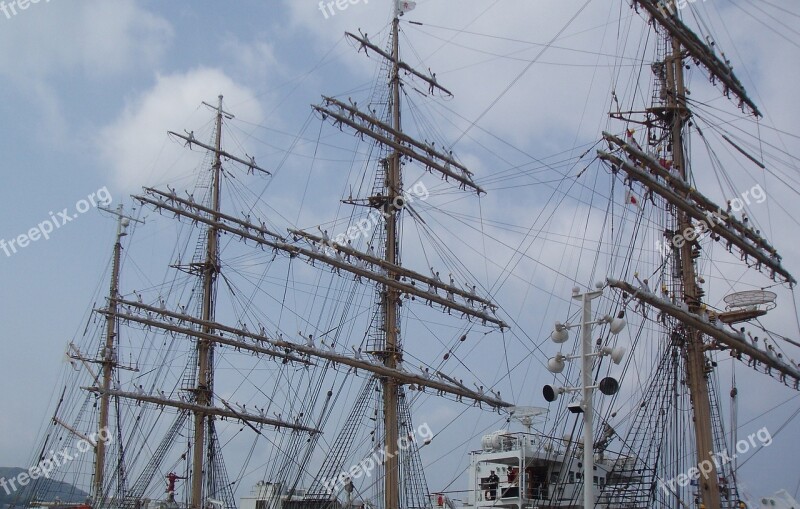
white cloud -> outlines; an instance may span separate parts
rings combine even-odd
[[[235,112],[238,117],[257,124],[263,117],[261,104],[251,90],[237,83],[217,69],[200,68],[184,73],[157,76],[155,86],[129,102],[118,118],[102,130],[98,140],[98,146],[102,159],[110,167],[115,183],[127,191],[136,191],[140,186],[173,181],[177,178],[191,174],[200,162],[200,157],[185,157],[188,151],[181,143],[168,141],[166,131],[196,130],[195,136],[199,140],[208,142],[207,136],[201,133],[204,125],[207,133],[214,113],[200,107],[202,100],[214,104],[218,95],[223,94],[225,104],[247,105],[246,111],[239,109]]]
[[[139,7],[134,0],[64,2],[60,0],[48,2],[29,3],[25,10],[11,9],[11,2],[7,0],[5,4],[7,15],[0,12],[0,45],[5,49],[0,55],[0,81],[9,97],[17,97],[37,110],[39,129],[47,143],[55,144],[68,136],[70,122],[64,115],[66,99],[70,92],[67,80],[74,76],[94,80],[132,75],[159,65],[173,35],[172,26],[163,18]]]
[[[80,2],[42,2],[34,4],[7,19],[0,15],[3,27],[0,33],[0,43],[6,50],[0,56],[0,76],[23,82],[30,79],[40,79],[66,72],[82,72],[93,76],[115,74],[156,64],[172,38],[173,32],[171,25],[164,19],[141,8],[132,0],[109,2],[98,0],[87,0]]]
[[[238,76],[242,76],[252,83],[265,84],[271,74],[280,70],[273,45],[263,41],[257,41],[246,43],[234,38],[229,38],[223,42],[222,47],[223,52],[233,63],[233,68]]]

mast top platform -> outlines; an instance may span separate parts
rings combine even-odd
[[[755,307],[765,305],[768,311],[776,307],[775,301],[777,296],[775,292],[762,290],[748,290],[746,291],[737,292],[727,295],[723,300],[727,305],[727,309],[746,308]]]
[[[516,406],[511,409],[509,413],[511,419],[513,419],[521,423],[526,429],[529,434],[534,424],[543,423],[545,420],[549,409],[543,407],[521,406]]]
[[[777,296],[774,292],[762,290],[746,290],[748,291],[736,292],[728,295],[723,299],[726,304],[727,311],[719,314],[718,317],[723,323],[730,324],[746,322],[764,315],[769,311],[776,307],[775,300]]]

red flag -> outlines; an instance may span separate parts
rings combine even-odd
[[[632,204],[638,206],[636,207],[640,207],[638,198],[629,190],[626,190],[625,199],[625,204]]]

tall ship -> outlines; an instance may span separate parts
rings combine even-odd
[[[389,24],[379,30],[352,30],[344,36],[354,52],[375,63],[376,81],[339,95],[323,95],[292,148],[310,165],[306,189],[315,185],[315,171],[338,171],[338,188],[316,189],[326,202],[272,192],[287,171],[282,160],[266,165],[241,149],[242,126],[221,97],[207,102],[209,124],[177,127],[165,135],[198,164],[191,181],[142,189],[129,205],[106,211],[117,220],[106,291],[96,299],[82,335],[69,342],[63,379],[31,464],[48,464],[48,475],[33,479],[11,507],[74,507],[138,509],[412,509],[741,508],[762,505],[743,491],[735,451],[742,442],[752,449],[772,445],[771,429],[741,435],[736,418],[739,389],[735,377],[800,390],[797,341],[768,329],[761,319],[793,292],[796,280],[757,223],[761,186],[743,196],[710,146],[720,141],[752,171],[777,168],[796,158],[780,151],[754,151],[758,140],[727,129],[729,116],[757,119],[762,115],[713,39],[692,30],[682,19],[684,2],[644,0],[620,2],[628,24],[640,23],[645,35],[629,84],[616,83],[605,128],[578,153],[517,165],[493,151],[495,168],[482,165],[480,139],[465,138],[476,120],[454,141],[442,119],[458,114],[445,107],[456,89],[405,47],[405,29],[425,25],[410,16],[416,3],[392,0]],[[697,70],[722,97],[712,106],[690,95],[689,73]],[[696,185],[709,170],[724,178],[731,199],[717,202]],[[514,203],[536,217],[498,217],[485,209]],[[72,484],[81,501],[55,498],[54,480]],[[62,463],[52,461],[54,451],[82,446],[89,452]],[[794,503],[786,492],[762,501],[766,507]],[[451,484],[443,480],[440,470],[459,466]],[[526,204],[532,184],[548,191]],[[566,197],[581,204],[565,219]],[[697,146],[708,147],[711,157],[695,157]]]

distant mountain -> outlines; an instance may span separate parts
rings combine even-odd
[[[57,497],[63,502],[72,503],[85,501],[89,494],[74,487],[73,485],[49,479],[42,478],[35,481],[30,481],[27,486],[21,488],[15,480],[16,491],[12,491],[9,495],[8,491],[12,490],[12,486],[10,482],[6,483],[5,489],[0,484],[0,509],[5,509],[6,506],[11,504],[16,500],[26,500],[30,493],[30,490],[34,482],[39,483],[48,483],[45,485],[39,484],[40,489],[45,488],[39,492],[47,493],[48,497],[48,501],[54,501]],[[0,478],[5,480],[14,479],[21,473],[29,471],[26,469],[11,467],[0,467]]]

